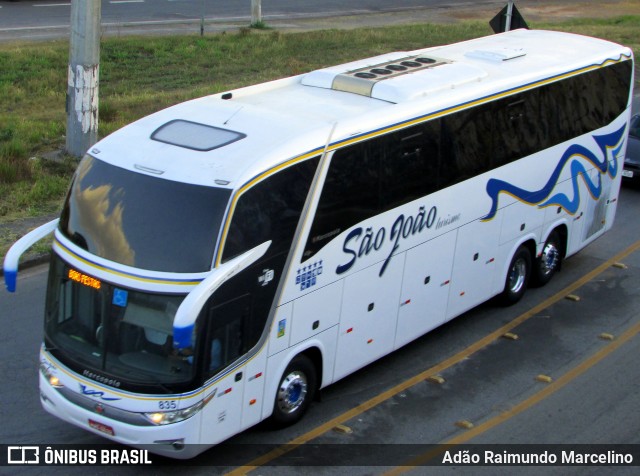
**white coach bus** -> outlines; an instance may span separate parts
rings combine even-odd
[[[11,248],[4,267],[9,288],[15,288],[18,257],[28,245],[55,230],[46,301],[44,340],[40,355],[41,403],[49,413],[92,432],[131,446],[154,444],[152,451],[176,458],[188,458],[269,417],[279,424],[294,423],[304,414],[316,392],[494,296],[513,303],[522,297],[530,281],[544,285],[559,268],[562,259],[576,252],[611,228],[616,210],[630,111],[633,65],[632,50],[606,41],[564,33],[519,30],[447,46],[388,54],[186,102],[141,119],[97,143],[80,162],[59,220],[32,232]]]

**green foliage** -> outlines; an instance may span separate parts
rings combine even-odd
[[[305,72],[315,69],[396,50],[409,50],[449,43],[491,34],[486,22],[462,22],[453,24],[423,24],[349,30],[325,30],[302,33],[287,33],[255,26],[233,34],[203,36],[105,38],[101,44],[99,132],[102,137],[141,117],[181,101]],[[48,152],[63,149],[66,124],[65,103],[67,80],[68,45],[64,40],[45,43],[16,43],[0,45],[0,194],[0,222],[19,217],[58,209],[77,161],[67,158],[53,162],[40,159]],[[640,16],[623,16],[604,20],[578,19],[556,24],[533,25],[537,28],[566,30],[609,39],[640,50]]]
[[[256,22],[251,24],[250,27],[254,29],[262,30],[266,30],[271,29],[264,21],[258,21]]]

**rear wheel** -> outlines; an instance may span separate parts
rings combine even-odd
[[[536,259],[536,263],[533,272],[534,283],[539,286],[547,284],[552,278],[560,266],[562,255],[560,238],[557,232],[553,231],[546,240],[541,255]]]
[[[531,271],[531,254],[526,246],[520,246],[512,258],[506,278],[504,290],[501,295],[501,299],[504,304],[509,305],[514,304],[522,298],[526,291]]]
[[[291,362],[283,374],[276,395],[273,413],[271,419],[278,426],[287,426],[295,423],[301,419],[306,412],[315,394],[317,382],[316,371],[312,362],[304,355],[298,355]]]

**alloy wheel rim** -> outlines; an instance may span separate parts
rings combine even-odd
[[[294,412],[301,407],[305,400],[308,390],[308,384],[305,374],[299,371],[294,371],[287,375],[283,380],[278,391],[278,408],[284,413],[289,414]]]
[[[509,277],[509,288],[512,293],[516,294],[520,292],[523,287],[525,282],[526,272],[526,261],[522,258],[517,259],[512,267]]]
[[[554,243],[547,243],[544,248],[541,256],[540,263],[540,267],[543,274],[548,275],[556,269],[559,259],[559,251]]]

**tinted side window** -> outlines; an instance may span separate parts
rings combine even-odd
[[[224,262],[270,239],[273,243],[260,259],[222,284],[209,299],[198,318],[207,328],[207,339],[202,351],[205,378],[212,376],[245,354],[257,344],[264,332],[275,295],[303,208],[319,159],[315,157],[287,168],[268,177],[245,192],[238,201],[231,223],[223,253]]]
[[[604,111],[604,99],[607,94],[602,92],[606,90],[606,84],[605,79],[606,69],[600,69],[590,73],[577,76],[572,80],[574,94],[573,101],[571,105],[574,110],[575,117],[574,119],[577,125],[578,133],[582,134],[602,127],[606,123],[603,121]]]
[[[557,143],[565,141],[580,134],[581,130],[578,125],[574,107],[575,102],[574,89],[574,85],[575,77],[568,80],[554,83],[552,87],[553,100],[555,103],[555,108],[549,113],[557,116]]]
[[[209,332],[206,342],[205,357],[205,376],[211,377],[246,353],[257,341],[256,339],[247,339],[251,311],[250,298],[247,294],[231,300],[214,307],[209,308],[207,318],[209,322]]]
[[[477,106],[338,150],[332,160],[305,250],[304,259],[309,258],[341,232],[372,216],[545,149],[604,126],[620,115],[626,106],[630,87],[631,61],[617,64],[553,82],[546,85]]]
[[[628,103],[631,84],[632,66],[632,61],[626,61],[604,68],[607,93],[605,97],[604,108],[604,123],[608,123],[612,121],[622,113],[626,108]]]
[[[382,140],[378,139],[353,145],[336,151],[332,157],[305,251],[305,258],[310,257],[333,238],[354,224],[364,220],[380,212],[380,158],[383,152],[381,148]]]
[[[540,114],[539,99],[539,93],[536,89],[528,92],[507,97],[496,102],[492,113],[494,132],[492,167],[498,167],[536,152],[542,147],[544,147],[546,131],[541,124]]]
[[[443,118],[442,136],[443,154],[441,166],[448,172],[443,175],[442,187],[462,181],[489,170],[493,145],[491,107],[490,105],[483,105],[456,113]]]
[[[389,135],[386,141],[386,150],[382,158],[381,165],[382,169],[381,174],[382,210],[388,210],[421,197],[437,190],[438,185],[440,121],[431,121],[431,122],[399,131]]]
[[[626,107],[629,95],[631,72],[631,61],[627,61],[579,75],[538,88],[541,108],[540,117],[544,119],[539,122],[538,127],[543,133],[543,140],[537,150],[542,150],[580,135],[590,132],[606,125],[612,121],[622,113]]]
[[[235,208],[226,241],[223,254],[223,262],[241,254],[271,239],[272,244],[269,250],[270,254],[288,251],[318,163],[318,157],[287,168],[269,177],[251,188],[240,197]]]

